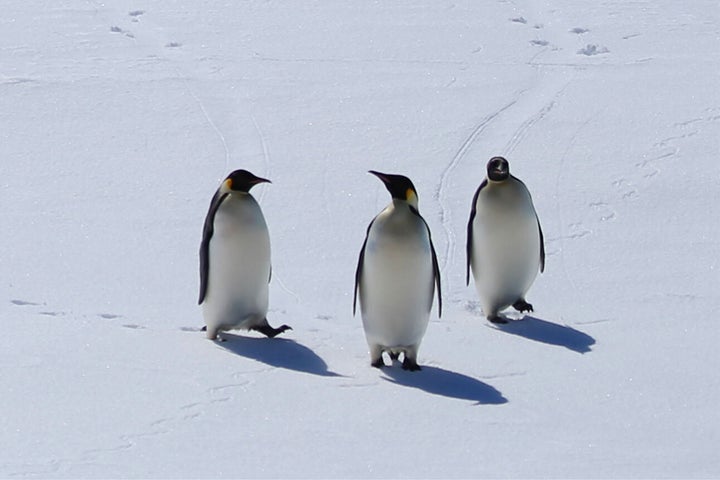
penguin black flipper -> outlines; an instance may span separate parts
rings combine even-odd
[[[439,266],[435,249],[431,239],[430,244],[432,256],[434,277],[435,283],[437,288],[438,308],[438,318],[440,318],[442,314],[442,301],[441,286]],[[427,233],[430,234],[429,228]]]
[[[442,312],[442,301],[440,277],[439,264],[437,258],[436,252],[432,241],[430,229],[427,223],[424,219],[420,214],[418,210],[411,206],[410,205],[410,210],[421,219],[427,230],[430,246],[432,258],[434,282],[437,288],[438,306],[438,316],[440,319]]]
[[[544,238],[541,226],[536,211],[535,215],[538,227],[539,234],[540,240],[540,272],[543,273],[545,264],[545,255]],[[520,184],[525,190],[530,198],[532,204],[532,198],[527,187],[523,181],[512,175],[509,175],[512,179]]]
[[[375,220],[375,217],[369,224],[366,232],[366,236],[359,254],[358,264],[356,269],[355,280],[354,292],[353,307],[353,316],[356,312],[357,297],[362,273],[365,252],[370,230]]]
[[[214,221],[218,208],[229,193],[221,194],[219,188],[212,198],[208,212],[205,219],[203,230],[203,235],[200,247],[199,258],[200,256],[200,290],[198,304],[202,304],[207,291],[209,270],[209,244],[214,232]]]
[[[538,218],[537,220],[540,240],[540,272],[542,273],[544,272],[545,264],[545,256],[544,237],[541,226]],[[537,214],[536,217],[537,219]]]
[[[466,259],[466,285],[469,285],[470,271],[472,256],[473,228],[473,222],[476,215],[476,208],[477,200],[481,191],[488,183],[487,178],[480,184],[473,197],[470,215],[467,227]]]

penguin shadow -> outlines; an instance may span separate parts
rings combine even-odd
[[[247,337],[223,332],[222,336],[225,341],[217,342],[217,345],[239,356],[251,359],[273,367],[321,376],[330,377],[342,376],[329,370],[326,362],[309,348],[290,339],[284,338],[273,338]]]
[[[520,336],[538,342],[556,346],[560,346],[581,354],[587,353],[591,351],[591,346],[596,343],[595,339],[589,335],[566,325],[561,325],[550,322],[531,316],[526,316],[520,320],[509,321],[507,324],[494,324],[492,328],[514,335]]]
[[[380,377],[384,380],[395,384],[418,389],[428,393],[456,399],[473,401],[477,405],[498,405],[508,403],[507,399],[495,388],[470,376],[432,366],[421,366],[422,370],[418,372],[409,372],[396,367],[386,367],[381,370],[388,377]]]

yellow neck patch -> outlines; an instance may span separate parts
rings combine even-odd
[[[416,193],[412,188],[408,188],[406,191],[406,200],[411,203],[417,203],[417,197]]]

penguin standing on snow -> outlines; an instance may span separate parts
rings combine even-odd
[[[543,234],[530,194],[523,182],[510,174],[508,161],[502,157],[492,157],[487,165],[487,176],[474,195],[467,231],[467,263],[466,280],[468,284],[471,268],[484,313],[489,321],[495,323],[508,323],[498,312],[511,305],[520,312],[533,311],[533,307],[524,299],[538,272],[544,272],[545,256]]]
[[[393,361],[403,354],[402,368],[411,371],[420,370],[417,361],[418,348],[427,328],[436,286],[438,299],[438,317],[442,310],[439,268],[428,225],[418,211],[418,199],[416,190],[411,180],[404,176],[369,171],[382,181],[392,196],[392,202],[372,220],[368,228],[366,237],[360,253],[356,272],[353,310],[355,314],[357,298],[359,293],[363,324],[370,351],[371,365],[379,368],[384,366],[382,353],[387,351]]]
[[[271,276],[270,245],[268,230],[261,208],[249,191],[254,185],[271,182],[244,170],[235,170],[225,179],[213,196],[205,221],[200,249],[200,289],[199,302],[202,306],[208,339],[216,339],[219,332],[234,329],[257,330],[270,338],[290,329],[287,324],[275,329],[267,322],[269,280]]]

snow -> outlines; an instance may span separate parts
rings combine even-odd
[[[720,378],[717,374],[718,310],[720,99],[720,12],[715,1],[625,1],[364,2],[202,1],[130,2],[6,0],[0,20],[0,273],[0,312],[6,331],[0,339],[0,478],[243,478],[418,477],[712,478],[720,476]],[[417,185],[421,212],[431,228],[442,272],[444,306],[442,319],[433,315],[419,355],[422,372],[371,368],[359,315],[352,317],[354,269],[368,222],[390,199],[368,169],[405,174]],[[198,305],[198,249],[205,211],[218,182],[233,168],[245,168],[274,182],[254,189],[270,227],[273,255],[269,322],[295,328],[274,340],[239,331],[223,344],[205,340]],[[491,326],[481,314],[473,285],[465,286],[465,228],[472,198],[489,157],[506,155],[513,173],[528,185],[545,232],[547,263],[527,296],[536,312],[506,327]]]

